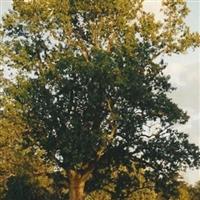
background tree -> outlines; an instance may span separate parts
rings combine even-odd
[[[89,0],[79,1],[38,0],[25,2],[13,0],[13,9],[4,19],[1,28],[2,41],[1,46],[2,63],[8,67],[16,70],[16,79],[5,92],[15,103],[20,105],[20,111],[28,128],[25,135],[28,140],[34,140],[34,145],[43,148],[45,160],[57,163],[58,167],[64,170],[68,178],[70,200],[82,200],[87,192],[102,188],[108,181],[112,181],[111,172],[116,170],[121,165],[125,166],[127,170],[131,171],[135,168],[144,170],[144,176],[146,180],[152,180],[155,184],[156,191],[167,189],[164,193],[169,196],[173,194],[173,186],[179,171],[185,167],[199,167],[200,163],[198,147],[188,142],[188,135],[177,131],[173,126],[178,123],[185,124],[188,118],[187,114],[178,107],[167,95],[174,89],[169,82],[169,77],[163,74],[166,65],[160,56],[182,53],[190,47],[198,47],[200,42],[199,33],[191,33],[183,20],[189,12],[185,1],[178,1],[164,0],[162,4],[164,19],[159,21],[155,19],[154,14],[143,11],[143,1],[129,0],[93,1]],[[128,186],[132,189],[138,188],[138,184],[124,173],[117,180],[115,188],[116,192]],[[121,199],[126,198],[123,194],[115,199]]]
[[[36,151],[31,148],[23,148],[23,144],[22,134],[25,129],[25,125],[21,119],[20,121],[20,117],[15,106],[9,100],[1,99],[4,104],[3,108],[5,108],[1,114],[0,125],[1,132],[0,137],[0,153],[1,157],[0,162],[0,189],[1,187],[0,195],[0,199],[3,200],[19,199],[22,200],[28,198],[32,200],[34,199],[38,199],[40,193],[39,190],[41,188],[47,192],[51,190],[52,180],[47,176],[51,171],[49,165],[45,164],[41,157],[42,152],[38,150]],[[37,184],[37,187],[33,186]],[[36,187],[38,191],[36,193]],[[35,187],[34,191],[32,189]],[[27,183],[24,182],[27,181]]]
[[[186,183],[182,183],[179,187],[179,199],[182,200],[190,200],[191,198],[188,188],[188,185]]]
[[[0,101],[0,106],[1,110],[0,117],[0,174],[0,200],[24,200],[55,199],[59,200],[66,199],[66,185],[65,183],[63,187],[62,180],[64,178],[59,171],[55,172],[55,166],[51,163],[45,163],[43,159],[42,159],[44,152],[39,149],[35,146],[31,146],[26,144],[27,141],[23,141],[23,134],[26,130],[26,126],[20,115],[20,108],[19,104],[13,103],[12,99],[5,97],[2,89],[2,93]],[[1,79],[2,81],[6,81],[7,85],[3,84],[4,86],[9,85],[8,81]]]
[[[200,181],[198,181],[194,186],[190,186],[189,188],[189,192],[191,200],[198,200],[200,195]]]

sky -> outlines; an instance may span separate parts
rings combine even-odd
[[[190,141],[200,146],[200,47],[194,51],[190,49],[186,54],[180,55],[174,55],[170,57],[165,58],[168,64],[166,71],[167,74],[170,74],[172,83],[177,89],[171,96],[175,102],[189,114],[190,118],[187,124],[183,126],[179,127],[179,129],[189,134]],[[187,0],[187,3],[190,10],[190,13],[186,19],[187,24],[189,25],[192,31],[200,31],[200,0]],[[146,9],[155,13],[156,17],[161,18],[162,16],[160,12],[160,0],[146,0],[145,7]],[[200,180],[200,170],[188,170],[184,175],[185,180],[192,184],[199,180]]]
[[[187,111],[190,116],[189,122],[185,125],[179,128],[179,130],[182,130],[189,134],[190,141],[200,146],[200,84],[200,47],[194,51],[190,50],[183,55],[174,55],[171,57],[166,57],[165,60],[168,64],[166,74],[170,74],[172,83],[177,89],[171,96],[176,103],[182,108]],[[187,0],[188,5],[191,12],[186,19],[187,24],[189,25],[192,31],[200,31],[200,0]],[[160,7],[160,0],[145,0],[145,9],[154,12],[158,18],[162,17],[159,11]],[[189,170],[183,175],[186,181],[192,184],[199,180],[200,180],[200,170]],[[12,0],[0,0],[0,18],[11,6]]]

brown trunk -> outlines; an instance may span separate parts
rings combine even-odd
[[[85,185],[85,181],[82,180],[81,176],[77,174],[74,171],[73,174],[72,172],[70,176],[69,191],[69,200],[84,200],[85,198],[84,189]]]

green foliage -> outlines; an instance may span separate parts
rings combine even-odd
[[[187,185],[184,183],[182,183],[179,187],[179,197],[177,197],[181,200],[190,200],[191,199],[192,200],[191,196],[189,192],[189,188],[188,185]]]
[[[49,163],[44,163],[42,156],[44,152],[34,146],[25,147],[26,145],[23,139],[23,134],[26,130],[25,124],[20,115],[20,106],[13,103],[11,99],[6,98],[2,98],[1,105],[3,109],[1,113],[0,126],[0,157],[1,155],[0,164],[0,200],[22,200],[28,199],[33,200],[46,199],[50,200],[57,199],[65,199],[64,196],[67,192],[65,187],[63,187],[62,180],[61,176],[57,182],[56,180],[56,185],[54,179],[58,179],[58,175],[54,173],[54,165]],[[56,188],[59,186],[59,189]]]
[[[7,184],[7,188],[8,188],[6,193],[5,200],[42,200],[42,199],[46,200],[50,200],[49,196],[47,192],[45,189],[41,189],[34,186],[37,184],[33,184],[29,182],[31,181],[26,177],[10,177]]]
[[[61,190],[65,187],[61,184],[61,177],[59,177],[59,181],[56,182],[53,187],[49,188],[46,184],[41,184],[41,180],[33,179],[35,178],[27,175],[22,175],[20,176],[16,176],[10,177],[7,181],[7,185],[6,183],[7,188],[5,192],[5,196],[2,200],[56,200],[62,200],[67,199],[67,193]],[[58,174],[53,174],[54,178],[58,178]],[[42,177],[42,181],[45,181],[44,177]],[[59,188],[55,188],[58,187],[59,185]]]
[[[198,200],[200,196],[200,181],[198,181],[194,186],[190,186],[189,188],[189,192],[191,200]]]
[[[166,65],[160,56],[184,52],[190,47],[200,46],[199,33],[192,33],[183,21],[188,12],[186,1],[178,1],[163,0],[163,7],[164,21],[158,21],[152,13],[148,13],[143,10],[143,1],[134,0],[84,1],[64,1],[50,0],[46,1],[38,0],[23,3],[19,0],[14,0],[12,11],[4,17],[1,29],[2,40],[0,49],[1,55],[1,63],[16,70],[16,77],[4,90],[4,95],[11,100],[26,127],[23,131],[23,146],[42,149],[43,161],[56,164],[59,169],[63,170],[68,178],[69,186],[74,180],[74,176],[79,181],[86,183],[85,191],[90,192],[101,189],[106,185],[113,183],[111,195],[114,199],[124,199],[128,197],[126,193],[140,188],[138,178],[129,174],[135,170],[143,169],[143,177],[148,182],[153,182],[156,191],[164,191],[165,196],[172,196],[175,192],[177,173],[185,167],[200,167],[200,154],[198,146],[189,143],[187,134],[181,133],[174,128],[174,124],[183,124],[187,122],[188,118],[187,114],[176,105],[167,95],[175,89],[170,85],[169,76],[163,75]],[[122,165],[127,169],[113,178],[113,173]],[[16,119],[14,123],[19,124]]]

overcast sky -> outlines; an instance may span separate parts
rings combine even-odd
[[[172,57],[164,59],[167,61],[168,65],[166,72],[171,75],[171,81],[173,85],[177,87],[177,90],[173,93],[172,97],[176,103],[178,103],[183,109],[188,111],[188,114],[191,116],[188,124],[179,128],[183,130],[189,134],[191,142],[193,142],[200,146],[200,89],[199,91],[200,85],[200,68],[199,70],[200,64],[200,49],[194,50],[196,51],[189,50],[186,54],[182,55],[173,55]],[[196,31],[200,31],[200,0],[188,0],[188,5],[191,11],[189,15],[186,20],[188,24],[191,28],[191,30]],[[160,6],[160,0],[146,0],[145,6],[147,10],[154,11],[157,17],[162,17],[159,12]],[[188,172],[184,175],[186,180],[190,183],[193,183],[200,180],[200,170],[196,171],[188,170]],[[0,0],[0,18],[11,6],[11,0]]]

